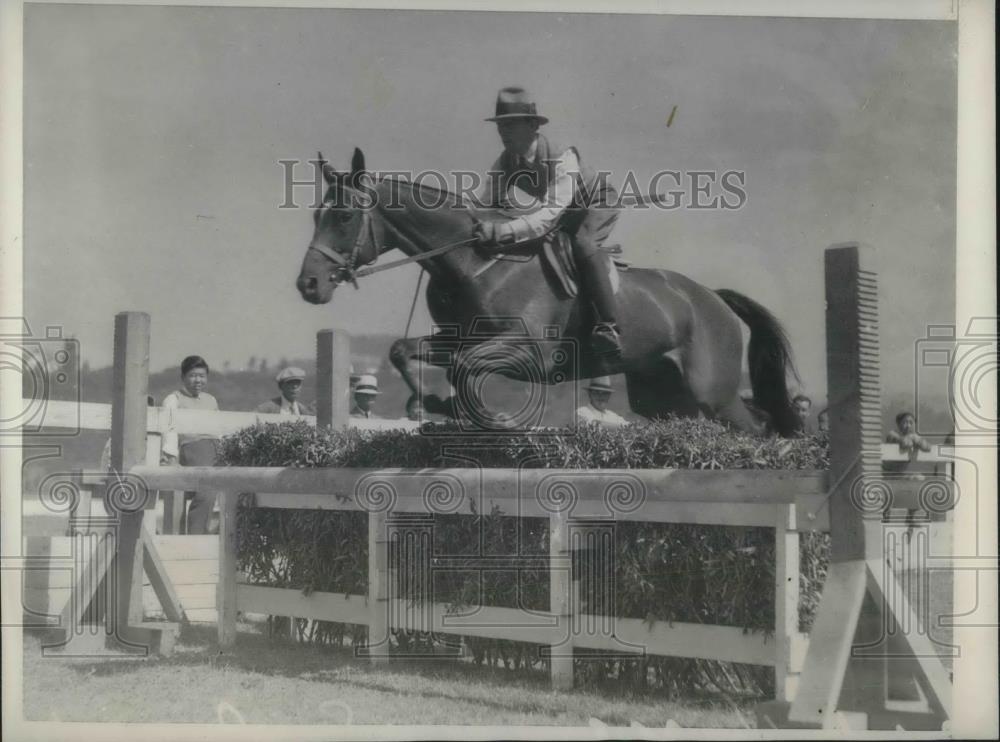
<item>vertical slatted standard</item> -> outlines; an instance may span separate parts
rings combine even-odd
[[[828,503],[830,517],[831,561],[814,625],[798,691],[789,711],[790,722],[833,728],[867,584],[867,552],[866,525],[860,505],[865,504],[865,480],[874,482],[881,473],[880,450],[881,431],[878,356],[877,289],[873,272],[865,265],[870,259],[856,244],[828,249],[825,255],[827,368],[830,427],[830,493]]]
[[[342,428],[347,424],[350,410],[349,390],[350,386],[350,337],[346,331],[339,329],[318,331],[316,344],[317,354],[317,405],[316,414],[318,427]]]
[[[788,714],[789,725],[816,726],[829,729],[847,722],[860,728],[892,729],[899,722],[921,729],[937,729],[950,715],[951,687],[945,669],[927,637],[917,629],[918,619],[904,598],[898,598],[894,573],[885,563],[886,544],[881,517],[891,501],[891,489],[882,474],[880,441],[882,432],[879,367],[878,289],[870,253],[853,245],[829,249],[826,254],[827,342],[830,425],[830,508],[831,561],[810,640],[803,675]],[[922,710],[899,715],[888,707],[887,689],[914,674],[927,702]],[[891,634],[901,625],[911,630]]]

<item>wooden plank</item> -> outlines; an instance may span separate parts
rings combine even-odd
[[[788,715],[790,721],[803,724],[818,724],[824,728],[831,728],[842,688],[856,628],[866,590],[867,568],[863,559],[850,562],[834,562],[830,564],[824,585],[820,605],[810,637],[806,658],[797,692]]]
[[[511,608],[487,606],[470,606],[455,610],[445,603],[433,603],[429,608],[432,630],[437,633],[488,638],[503,639],[550,645],[555,644],[565,639],[566,630],[549,611],[534,612]],[[400,615],[407,601],[397,599],[393,608],[394,615]]]
[[[177,562],[192,560],[200,561],[205,560],[218,561],[220,556],[219,539],[217,535],[159,535],[154,537],[154,542],[162,558],[168,565]]]
[[[24,607],[36,613],[45,613],[58,617],[67,608],[73,585],[52,585],[47,587],[26,586],[21,593]],[[177,586],[176,591],[178,602],[183,608],[185,612],[190,609],[215,609],[215,585],[210,583]],[[145,585],[142,594],[143,615],[167,615],[163,610],[159,599],[151,585]]]
[[[237,517],[238,493],[219,493],[219,580],[217,584],[218,640],[221,649],[230,649],[235,645],[236,639],[237,589],[238,549]]]
[[[745,633],[743,628],[690,623],[657,621],[650,624],[643,619],[617,618],[613,622],[614,630],[613,635],[605,633],[582,633],[574,635],[574,643],[577,648],[600,649],[621,652],[626,645],[634,647],[635,651],[655,655],[737,662],[767,666],[775,666],[775,651],[773,641],[761,633]]]
[[[169,562],[165,562],[166,571],[172,582],[178,588],[184,585],[203,584],[214,584],[218,583],[219,570],[218,559],[214,560],[189,560]],[[147,579],[145,584],[150,584]]]
[[[157,549],[151,533],[144,528],[141,536],[143,551],[143,567],[147,578],[168,620],[177,623],[184,623],[184,611],[181,601]]]
[[[216,609],[216,586],[209,584],[189,585],[178,587],[176,592],[182,615],[189,609]],[[169,621],[169,614],[162,610],[158,597],[149,587],[143,592],[144,600],[144,608],[147,614],[166,615]]]
[[[256,424],[277,424],[286,423],[293,419],[299,419],[315,427],[317,418],[308,414],[294,418],[274,413],[263,413],[240,411],[168,410],[149,406],[147,414],[147,429],[151,432],[160,434],[170,431],[182,434],[209,434],[217,436],[229,435]],[[59,429],[110,431],[112,424],[112,405],[104,403],[74,402],[59,400],[51,400],[46,403],[43,416],[40,422],[43,429],[61,430]],[[401,430],[415,431],[419,430],[419,422],[407,418],[391,419],[386,418],[364,419],[348,418],[346,424],[350,427],[365,430]],[[26,407],[33,400],[22,400]]]
[[[237,604],[241,612],[275,615],[290,615],[303,618],[367,625],[370,617],[367,597],[360,595],[349,595],[321,592],[314,592],[306,596],[300,589],[276,588],[238,583],[237,588]]]
[[[611,521],[657,522],[748,527],[773,527],[775,506],[768,504],[755,504],[696,502],[646,502],[634,511],[610,514],[603,501],[588,500],[579,502],[571,511],[574,518],[605,518]],[[323,495],[264,493],[255,494],[256,507],[286,509],[342,510],[348,511],[360,509],[353,498],[340,498]],[[495,505],[505,512],[516,513],[521,517],[547,517],[552,510],[531,497],[519,501],[503,500],[487,497],[484,501],[476,504],[489,513]],[[424,498],[406,497],[398,499],[392,509],[392,513],[428,513]],[[817,522],[810,521],[802,530],[827,530],[828,517],[819,507],[825,498],[815,495],[801,499],[820,511]],[[455,512],[472,514],[468,506],[462,506]]]
[[[604,503],[606,492],[624,489],[637,491],[639,501],[768,504],[792,504],[805,495],[826,495],[826,473],[816,471],[722,470],[709,471],[676,469],[634,470],[456,469],[392,469],[231,467],[157,467],[135,466],[130,473],[143,478],[152,488],[322,495],[330,497],[359,497],[363,500],[369,488],[391,481],[398,502],[407,499],[422,500],[427,487],[435,483],[453,489],[463,498],[480,497],[490,500],[528,503],[533,500],[547,501],[548,491],[556,485],[573,487],[581,504],[588,501]],[[604,511],[609,517],[617,511],[606,506]]]

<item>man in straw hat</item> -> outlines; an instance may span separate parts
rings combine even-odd
[[[580,423],[597,423],[606,427],[618,427],[628,424],[625,419],[607,408],[613,392],[610,377],[606,376],[593,378],[586,388],[589,396],[589,404],[581,407],[577,411],[577,418]]]
[[[377,380],[376,376],[372,374],[361,374],[358,379],[354,388],[355,409],[351,412],[351,417],[360,418],[373,418],[377,417],[372,409],[377,395],[379,394]]]
[[[517,196],[509,192],[514,187],[536,199],[543,206],[535,212],[509,221],[481,221],[475,229],[482,245],[493,246],[538,239],[557,228],[569,233],[584,295],[594,304],[595,315],[590,344],[593,352],[603,358],[620,356],[622,351],[616,316],[616,303],[608,272],[608,264],[600,249],[617,220],[618,211],[608,205],[617,201],[614,189],[590,168],[582,164],[578,148],[556,143],[538,131],[549,120],[538,114],[536,104],[528,92],[520,87],[504,87],[498,94],[494,116],[485,120],[496,123],[504,149],[492,167],[482,200],[486,205],[497,207]]]
[[[305,376],[305,371],[297,367],[288,367],[283,369],[276,375],[275,379],[281,394],[259,405],[256,410],[258,412],[294,416],[312,414],[312,410],[298,400]]]

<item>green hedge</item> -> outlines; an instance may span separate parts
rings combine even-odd
[[[430,436],[403,432],[321,431],[302,423],[254,426],[222,440],[222,464],[236,466],[353,467],[469,467],[772,469],[826,469],[827,440],[815,437],[787,440],[758,438],[709,421],[673,419],[653,424],[610,430],[594,426],[547,435],[506,435],[471,439],[460,431],[440,426]],[[614,612],[624,617],[738,626],[750,632],[773,632],[774,533],[772,529],[623,522],[614,525]],[[468,565],[468,571],[434,571],[433,600],[457,606],[478,604],[546,610],[549,604],[547,567],[548,533],[544,518],[513,518],[499,511],[478,514],[470,508],[468,515],[434,516],[431,554],[420,546],[407,555],[430,564],[435,557],[449,556],[451,565]],[[239,509],[239,555],[241,566],[255,583],[314,591],[361,594],[367,591],[367,514],[347,511],[299,511],[245,507]],[[774,673],[767,668],[672,658],[602,659],[590,657],[577,660],[577,678],[582,683],[612,682],[634,688],[651,685],[671,695],[710,690],[771,695]],[[801,543],[801,624],[810,625],[825,571],[828,538],[804,534]],[[475,661],[510,667],[545,667],[537,644],[465,638]],[[314,622],[297,627],[315,642],[339,642],[364,639],[366,627]],[[458,638],[396,633],[398,647],[409,652],[430,651],[438,644]],[[581,595],[585,612],[609,613],[606,592],[598,587]],[[416,599],[429,594],[425,580],[400,578],[399,593]],[[597,553],[576,554],[576,568],[600,569]],[[494,569],[484,573],[475,568],[480,555],[491,557]]]

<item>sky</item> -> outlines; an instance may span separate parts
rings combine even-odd
[[[305,190],[301,209],[282,209],[285,176],[279,160],[312,158],[318,148],[341,169],[359,145],[370,169],[382,170],[485,170],[500,151],[496,130],[482,119],[492,114],[497,88],[519,83],[533,92],[555,138],[577,145],[584,161],[622,181],[629,169],[644,183],[659,169],[744,171],[748,201],[740,210],[630,210],[622,215],[613,237],[633,264],[677,270],[710,287],[737,289],[766,305],[787,328],[806,391],[820,398],[826,393],[822,251],[835,242],[858,241],[871,246],[880,276],[883,385],[886,394],[906,394],[914,385],[914,347],[929,325],[954,322],[955,282],[956,27],[944,22],[354,10],[26,5],[25,10],[25,311],[33,330],[55,324],[80,341],[82,358],[95,367],[111,363],[113,314],[138,309],[152,315],[151,369],[160,371],[193,352],[238,367],[249,357],[311,357],[317,330],[329,327],[402,336],[418,273],[412,266],[362,279],[360,291],[342,286],[329,306],[302,302],[293,284],[313,228]],[[421,300],[411,333],[429,331],[431,322]]]

